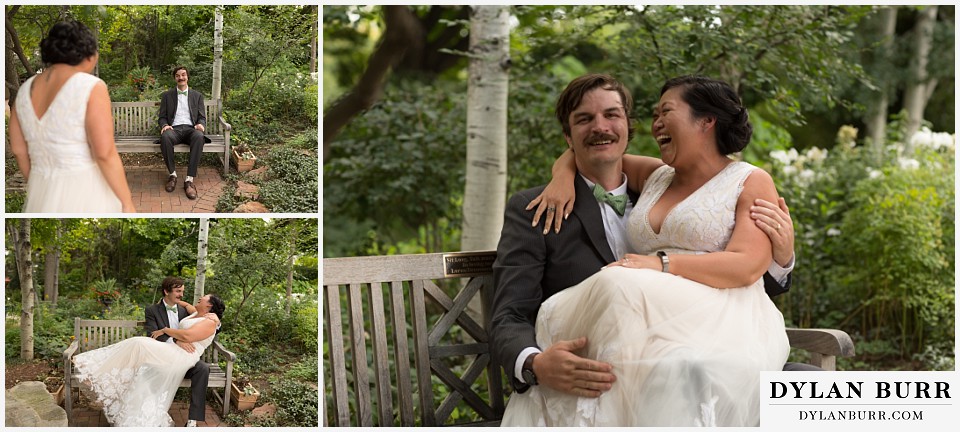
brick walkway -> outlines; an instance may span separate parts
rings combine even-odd
[[[69,426],[74,427],[110,427],[102,411],[88,407],[73,408],[73,420]],[[179,427],[184,426],[187,420],[189,408],[189,403],[174,401],[170,409],[169,413],[173,420],[175,426]],[[219,415],[207,404],[205,416],[205,421],[197,423],[198,427],[228,427],[229,425],[221,422]]]
[[[168,174],[164,167],[149,167],[125,166],[127,179],[135,206],[140,213],[213,213],[225,183],[221,177],[219,168],[202,166],[198,168],[198,174],[193,181],[199,194],[196,200],[191,200],[186,197],[183,188],[183,179],[186,175],[178,170],[178,182],[174,192],[168,193],[164,190]]]

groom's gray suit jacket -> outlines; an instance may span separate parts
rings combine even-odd
[[[524,348],[536,346],[535,327],[536,316],[542,302],[557,292],[577,284],[619,258],[613,255],[606,238],[599,206],[591,190],[578,174],[575,178],[576,201],[569,218],[565,220],[559,233],[542,234],[542,223],[537,227],[530,226],[534,210],[524,210],[528,203],[543,191],[544,186],[521,191],[510,198],[506,207],[502,231],[493,268],[495,290],[491,326],[492,348],[495,360],[500,363],[517,392],[524,392],[529,387],[515,378],[514,367],[517,357]],[[781,287],[770,275],[763,275],[768,294],[776,295],[789,289],[789,278],[786,287]],[[632,203],[636,201],[636,195],[630,191]]]

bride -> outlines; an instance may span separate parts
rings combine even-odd
[[[94,213],[136,212],[115,142],[108,90],[104,82],[90,73],[94,70],[99,57],[96,38],[86,25],[70,19],[54,25],[40,44],[41,59],[46,66],[42,73],[29,78],[20,89],[11,112],[9,133],[11,150],[27,183],[27,194],[24,211],[29,213],[49,212]]]
[[[502,425],[613,426],[755,426],[759,424],[759,377],[762,370],[781,370],[789,351],[782,315],[764,292],[762,274],[771,261],[770,242],[750,217],[754,199],[774,200],[776,189],[768,174],[748,164],[727,157],[745,148],[753,131],[739,97],[725,82],[690,76],[671,79],[663,87],[651,126],[663,159],[624,157],[624,167],[631,190],[643,190],[626,222],[627,243],[633,252],[578,284],[551,296],[541,306],[536,321],[537,344],[544,347],[585,336],[589,343],[582,357],[611,365],[617,380],[598,397],[581,397],[541,385],[511,396]],[[573,184],[574,156],[567,151],[557,166],[569,168],[556,173],[558,184]]]
[[[152,333],[150,337],[132,337],[112,345],[79,354],[73,360],[81,385],[93,391],[98,401],[102,403],[104,415],[114,427],[143,427],[174,426],[168,412],[180,383],[188,369],[196,364],[204,350],[212,343],[225,308],[224,303],[215,295],[209,294],[200,298],[194,307],[187,308],[191,315],[181,320],[179,329],[163,328]],[[191,353],[176,345],[154,340],[162,334],[193,344],[195,350]]]

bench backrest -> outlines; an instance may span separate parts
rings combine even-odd
[[[145,320],[87,320],[75,317],[74,338],[80,343],[77,353],[84,352],[113,344],[134,336],[147,336],[144,328]],[[203,354],[202,359],[207,362],[215,364],[218,360],[218,353],[213,349],[207,349]]]
[[[430,254],[324,259],[324,305],[325,355],[330,363],[324,367],[324,378],[332,397],[327,402],[324,425],[341,426],[436,426],[467,421],[481,425],[497,425],[504,411],[503,373],[490,354],[487,326],[471,317],[466,311],[467,304],[479,293],[485,311],[492,303],[492,264],[496,252],[487,251],[471,253]],[[432,389],[438,380],[450,390],[445,399],[439,400]]]
[[[158,118],[159,101],[144,101],[140,102],[111,102],[112,115],[114,120],[114,128],[116,136],[148,136],[159,135]],[[220,135],[220,124],[217,120],[221,113],[220,100],[205,100],[204,104],[206,119],[206,134],[215,135]]]

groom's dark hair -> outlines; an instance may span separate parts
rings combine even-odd
[[[178,71],[183,70],[184,70],[187,74],[189,78],[189,71],[186,67],[181,65],[182,66],[178,66],[173,69],[172,76],[175,78]]]
[[[164,295],[172,290],[176,287],[180,286],[184,286],[184,282],[182,278],[171,276],[167,276],[169,277],[164,278],[161,284],[161,288]]]
[[[628,126],[628,141],[632,140],[635,130],[632,120],[633,99],[629,90],[625,85],[610,75],[593,73],[580,76],[570,82],[558,98],[555,108],[555,114],[562,127],[564,136],[571,136],[571,127],[569,121],[569,117],[580,104],[587,93],[595,89],[602,89],[617,92],[621,99],[625,113]]]

